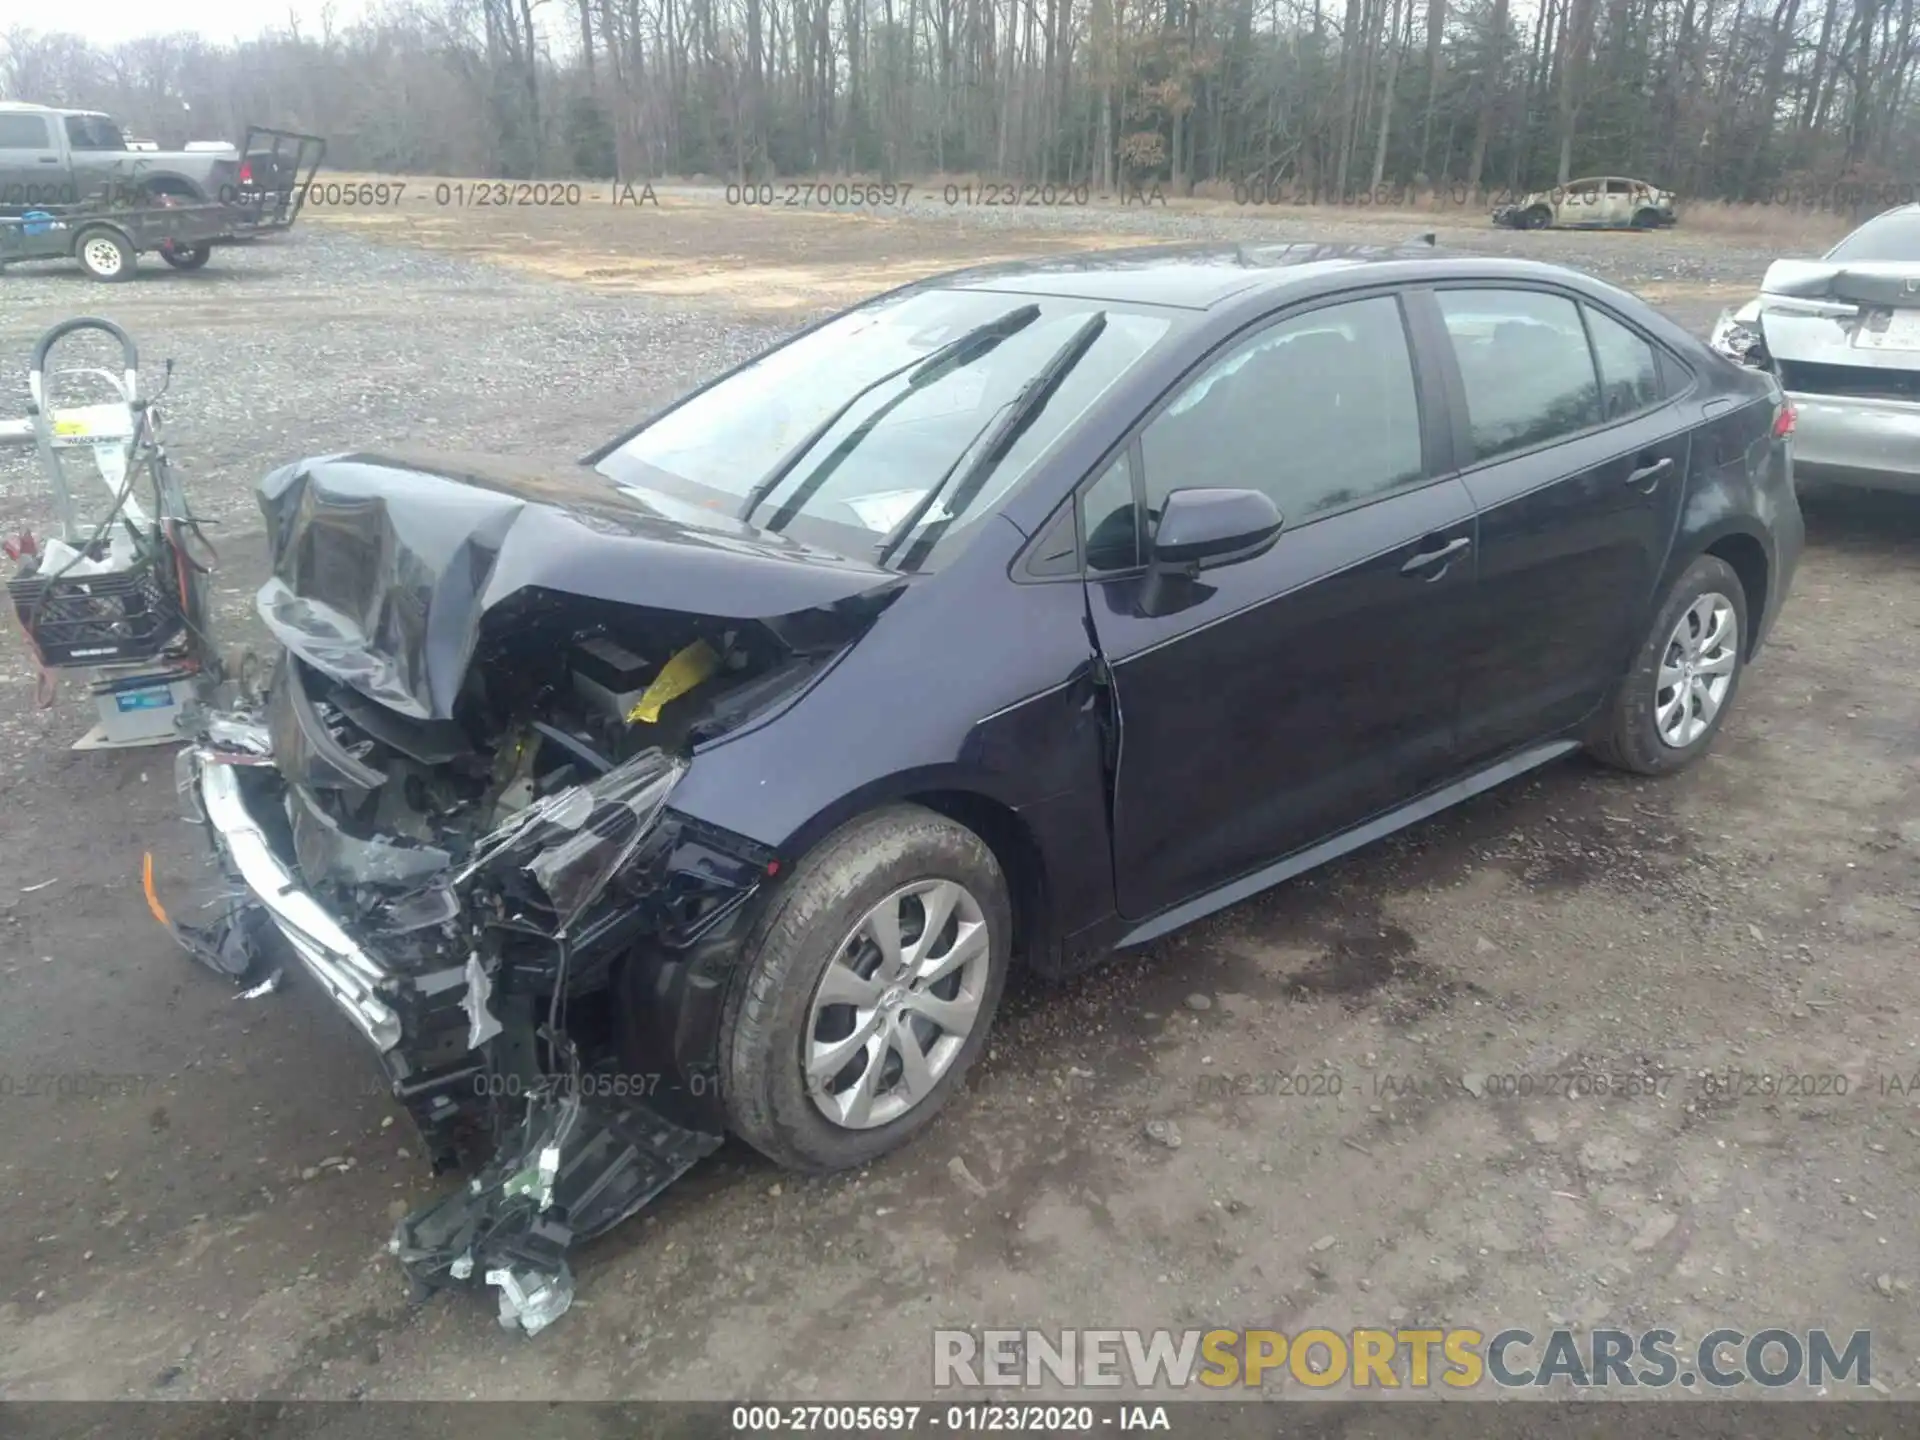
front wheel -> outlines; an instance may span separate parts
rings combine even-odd
[[[1523,227],[1529,229],[1544,229],[1550,225],[1552,217],[1550,210],[1543,206],[1534,206],[1525,212],[1523,216]]]
[[[1642,230],[1651,230],[1659,227],[1660,217],[1657,211],[1650,209],[1641,209],[1632,215],[1631,224],[1632,228]]]
[[[1691,764],[1708,748],[1734,702],[1742,673],[1748,622],[1746,592],[1733,568],[1715,556],[1704,555],[1694,560],[1672,587],[1656,615],[1631,669],[1610,700],[1588,749],[1606,763],[1643,775],[1670,774]]]
[[[732,1129],[769,1157],[796,1170],[820,1173],[857,1166],[897,1148],[927,1125],[946,1103],[982,1049],[1004,985],[1013,937],[1007,882],[991,850],[971,831],[922,807],[901,805],[874,812],[842,827],[802,860],[752,928],[723,1022],[720,1082]]]

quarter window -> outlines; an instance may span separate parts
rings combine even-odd
[[[1650,343],[1604,313],[1588,307],[1586,315],[1602,389],[1603,414],[1607,422],[1624,418],[1656,405],[1663,398],[1657,356]]]
[[[1420,420],[1411,358],[1397,300],[1389,296],[1330,305],[1275,324],[1235,348],[1200,375],[1143,433],[1141,441],[1149,514],[1156,517],[1167,493],[1186,488],[1252,488],[1268,494],[1290,527],[1324,513],[1380,497],[1420,480],[1423,474]]]
[[[1577,305],[1570,299],[1541,292],[1489,289],[1442,290],[1437,297],[1459,367],[1465,391],[1473,460],[1478,461],[1543,444],[1600,423],[1601,403],[1593,359]]]

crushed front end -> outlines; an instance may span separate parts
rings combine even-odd
[[[573,523],[605,542],[610,525],[413,472],[354,474],[334,485],[323,467],[264,485],[276,566],[258,604],[281,646],[266,684],[229,697],[179,763],[182,789],[210,837],[216,898],[197,909],[167,904],[148,869],[149,902],[191,953],[238,983],[265,990],[282,956],[296,961],[371,1044],[393,1092],[417,1125],[437,1171],[464,1171],[464,1185],[400,1221],[390,1247],[423,1292],[459,1282],[496,1288],[503,1325],[533,1333],[555,1319],[571,1299],[568,1250],[628,1217],[722,1141],[716,1036],[752,899],[779,865],[772,851],[672,809],[673,791],[702,744],[794,697],[871,616],[862,605],[763,620],[685,613],[617,595],[570,593],[550,583],[489,584],[505,565],[532,582]],[[515,523],[537,510],[538,545],[513,550]],[[636,560],[661,548],[652,525]],[[440,547],[429,566],[420,541]]]
[[[571,1287],[566,1251],[626,1218],[721,1142],[713,1075],[696,1052],[644,1051],[645,1037],[624,1009],[688,970],[719,985],[730,965],[729,924],[766,870],[765,858],[727,850],[666,807],[684,762],[653,748],[586,780],[527,765],[541,794],[465,838],[449,828],[429,839],[431,810],[416,811],[420,835],[403,836],[399,814],[381,815],[386,827],[353,833],[354,791],[313,781],[328,770],[317,746],[338,741],[339,712],[307,695],[297,662],[285,662],[275,682],[265,724],[224,716],[225,741],[209,738],[183,756],[183,778],[234,896],[205,927],[174,923],[182,943],[243,983],[290,954],[373,1046],[387,1081],[418,1127],[437,1171],[471,1171],[467,1185],[401,1221],[391,1249],[425,1290],[464,1280],[498,1287],[503,1322],[535,1332],[564,1309]],[[260,746],[232,747],[236,735],[271,738],[276,764],[263,764]],[[483,790],[472,806],[481,815],[500,804]]]

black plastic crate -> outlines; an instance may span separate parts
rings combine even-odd
[[[185,628],[177,594],[154,565],[147,565],[131,571],[102,575],[49,579],[34,575],[10,579],[7,586],[20,624],[35,643],[43,663],[50,667],[116,664],[153,658],[162,652]]]

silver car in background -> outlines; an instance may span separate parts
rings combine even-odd
[[[1819,260],[1778,260],[1767,269],[1759,298],[1720,317],[1709,343],[1723,355],[1776,373],[1796,412],[1793,447],[1796,480],[1802,490],[1828,484],[1920,493],[1920,203],[1891,209],[1866,222]]]

